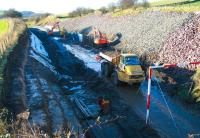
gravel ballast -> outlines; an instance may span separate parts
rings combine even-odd
[[[151,62],[157,62],[158,53],[163,46],[170,33],[173,32],[179,28],[193,16],[191,13],[177,13],[153,11],[145,11],[135,15],[127,15],[116,17],[112,17],[109,15],[89,15],[84,17],[69,19],[61,23],[61,26],[64,26],[69,32],[74,31],[81,31],[84,29],[95,26],[95,27],[99,28],[100,31],[104,32],[109,35],[113,34],[122,33],[121,43],[115,47],[124,51],[130,51],[130,50],[139,55],[146,53],[146,55],[152,55],[147,59],[151,59]]]
[[[169,37],[164,44],[164,46],[161,50],[159,54],[159,58],[161,62],[166,63],[186,63],[198,61],[200,60],[200,14],[198,15],[196,15],[188,22],[182,27],[177,30],[169,36]],[[187,67],[190,69],[195,69],[196,67],[197,66],[191,65]]]

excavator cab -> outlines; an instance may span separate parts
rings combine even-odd
[[[102,34],[98,29],[94,27],[93,30],[94,44],[99,45],[97,46],[107,45],[109,42],[106,36],[106,34]]]

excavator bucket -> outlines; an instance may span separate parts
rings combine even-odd
[[[95,38],[94,43],[100,45],[104,44],[108,44],[108,40],[106,39],[98,38],[100,39],[96,39]]]

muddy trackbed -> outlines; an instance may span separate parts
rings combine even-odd
[[[145,110],[147,83],[145,80],[140,86],[136,85],[132,86],[115,87],[109,80],[101,78],[98,69],[98,64],[91,60],[86,64],[82,59],[88,58],[87,55],[83,55],[82,48],[76,45],[71,45],[56,37],[49,37],[46,32],[36,28],[31,28],[29,32],[21,37],[20,42],[9,57],[9,63],[5,71],[6,75],[5,88],[10,94],[6,103],[11,107],[15,114],[22,112],[29,109],[30,113],[29,121],[33,124],[39,125],[41,129],[51,137],[61,134],[69,129],[77,135],[83,135],[87,137],[123,138],[144,137],[187,137],[187,134],[198,133],[200,129],[199,125],[200,121],[198,113],[183,105],[172,98],[160,92],[159,88],[155,82],[152,91],[152,102],[149,126],[145,125]],[[112,102],[109,114],[101,116],[99,125],[95,125],[100,110],[96,98],[100,96],[107,97]],[[85,105],[89,113],[88,117],[81,109],[77,101]],[[167,100],[170,111],[165,104]],[[86,129],[90,126],[94,126],[89,129]],[[89,68],[94,66],[95,69]],[[78,55],[74,54],[78,51]]]

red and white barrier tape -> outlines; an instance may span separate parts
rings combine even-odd
[[[147,98],[147,102],[146,106],[147,110],[146,115],[146,124],[148,124],[149,117],[150,107],[150,101],[151,85],[151,80],[153,73],[153,69],[160,68],[165,68],[174,67],[178,67],[183,68],[189,65],[196,65],[200,64],[200,62],[188,62],[190,63],[185,63],[171,64],[167,64],[152,66],[149,67],[148,74],[148,87]]]

